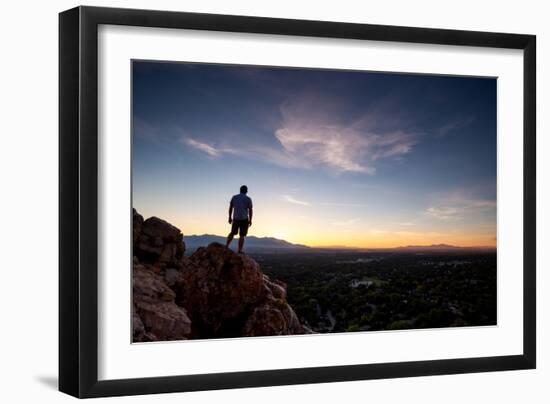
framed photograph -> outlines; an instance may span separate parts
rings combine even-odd
[[[535,35],[511,34],[143,10],[79,7],[59,14],[60,173],[59,390],[79,398],[526,369],[536,367],[535,222]]]

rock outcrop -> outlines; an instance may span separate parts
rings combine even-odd
[[[133,219],[133,233],[134,255],[141,262],[149,263],[160,268],[164,268],[170,264],[179,268],[181,259],[185,251],[185,245],[183,242],[183,236],[180,230],[163,220],[156,217],[151,217],[146,220],[134,210]]]
[[[134,340],[142,341],[147,340],[154,341],[188,339],[191,333],[191,322],[185,310],[174,303],[176,295],[165,282],[162,276],[156,273],[153,267],[146,265],[136,264],[133,269],[133,332]]]
[[[134,210],[133,217],[133,248],[134,254],[133,277],[133,337],[135,342],[192,339],[261,336],[301,334],[312,332],[299,322],[298,318],[286,299],[286,285],[263,274],[258,264],[251,257],[237,254],[217,242],[200,248],[190,257],[184,257],[185,247],[181,230],[154,216],[146,220]]]

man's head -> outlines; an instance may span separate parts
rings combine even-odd
[[[246,185],[242,185],[240,188],[240,193],[246,194],[248,191],[248,189]]]

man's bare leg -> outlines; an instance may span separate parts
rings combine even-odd
[[[227,236],[226,247],[227,248],[229,248],[229,246],[231,243],[234,237],[233,233],[231,233]]]
[[[244,243],[245,238],[244,236],[240,236],[238,242],[238,253],[242,253],[242,251]]]

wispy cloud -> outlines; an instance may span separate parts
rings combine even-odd
[[[488,210],[496,209],[497,204],[495,200],[472,200],[466,202],[466,207],[471,209],[475,209]]]
[[[240,156],[252,160],[258,160],[274,164],[285,167],[302,168],[306,169],[311,168],[307,163],[287,154],[282,150],[271,147],[261,145],[247,144],[244,142],[235,148],[229,147],[222,143],[218,144],[196,140],[196,138],[185,135],[180,138],[180,143],[202,152],[211,157],[221,157],[224,155]]]
[[[350,203],[342,202],[344,203],[336,202],[321,202],[323,203],[319,203],[319,205],[327,206],[346,207],[367,207],[368,205],[364,203]]]
[[[457,119],[456,119],[445,124],[436,129],[436,135],[440,137],[444,136],[456,130],[461,129],[466,127],[475,121],[475,116],[469,116]]]
[[[417,140],[414,135],[399,131],[383,134],[372,131],[369,122],[368,116],[362,116],[357,119],[347,123],[333,106],[333,100],[328,100],[310,95],[287,100],[280,107],[282,118],[281,127],[274,132],[276,137],[288,155],[301,159],[311,166],[325,166],[341,172],[353,172],[371,174],[375,172],[374,162],[380,159],[401,156],[410,152]]]
[[[366,207],[369,205],[360,203],[332,202],[319,202],[314,205],[322,206],[348,207]],[[312,206],[313,204],[310,202],[298,199],[288,194],[286,194],[281,196],[284,201],[294,204],[305,206]]]
[[[358,218],[354,218],[350,219],[342,221],[335,221],[331,223],[332,225],[341,227],[345,227],[352,226],[360,222],[360,219]]]
[[[426,209],[425,213],[430,216],[437,219],[446,221],[451,220],[458,220],[467,215],[491,211],[496,209],[496,201],[492,200],[465,200],[450,206],[434,206]]]
[[[281,120],[278,128],[274,130],[272,142],[255,143],[249,139],[241,138],[232,139],[231,148],[224,143],[206,142],[185,134],[181,139],[182,143],[213,157],[219,157],[225,154],[230,154],[290,168],[312,169],[325,168],[337,173],[348,172],[367,174],[375,174],[377,162],[384,159],[398,158],[410,153],[417,142],[417,137],[413,134],[398,130],[386,133],[373,129],[376,119],[365,113],[354,120],[344,119],[345,114],[338,110],[338,103],[325,97],[309,94],[287,99],[280,107]]]
[[[460,211],[458,208],[452,207],[428,207],[425,213],[430,216],[437,219],[442,220],[454,220],[458,219]]]
[[[218,149],[213,146],[206,143],[195,140],[187,137],[188,138],[182,138],[182,142],[184,143],[213,157],[217,157],[224,152],[220,149]]]
[[[297,205],[308,206],[312,205],[309,202],[298,200],[293,197],[290,195],[282,195],[283,200],[284,200],[289,203],[295,204]]]
[[[439,237],[448,237],[452,234],[448,233],[444,233],[429,231],[422,232],[408,231],[395,231],[397,232],[392,232],[392,234],[402,237],[420,237],[428,239],[430,238]]]
[[[403,237],[416,238],[420,237],[428,239],[431,237],[450,236],[450,234],[444,234],[439,232],[429,231],[408,231],[400,230],[378,229],[374,228],[369,230],[370,234],[378,235],[391,236]]]

